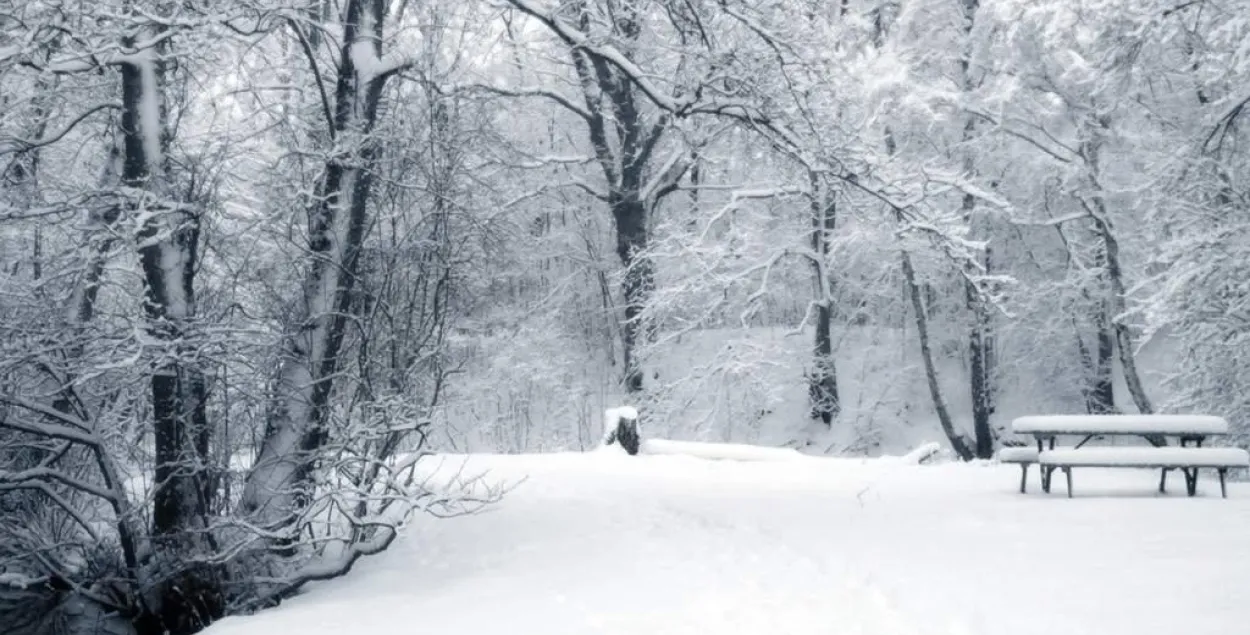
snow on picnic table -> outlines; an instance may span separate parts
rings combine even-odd
[[[1206,415],[1144,414],[1120,414],[1116,415],[1045,415],[1025,416],[1014,419],[1012,423],[1012,431],[1019,434],[1048,433],[1083,434],[1099,433],[1118,434],[1161,434],[1165,435],[1208,434],[1216,435],[1228,433],[1227,421],[1221,417]]]
[[[1226,500],[1218,498],[1218,487],[1204,477],[1198,498],[1156,493],[1154,471],[1088,469],[1080,498],[1019,492],[1015,465],[978,464],[906,465],[899,461],[828,459],[805,461],[714,461],[686,456],[637,456],[596,453],[507,456],[444,457],[444,470],[488,471],[491,478],[523,482],[499,504],[481,514],[445,520],[418,517],[387,554],[361,561],[347,578],[321,583],[281,606],[252,616],[227,618],[209,629],[208,635],[580,634],[712,633],[923,635],[1221,635],[1243,631],[1250,620],[1250,485],[1234,483]]]
[[[1250,464],[1250,457],[1245,450],[1240,448],[1150,447],[1085,447],[1080,449],[1066,448],[1041,452],[1038,458],[1040,463],[1079,466],[1140,466],[1161,467],[1165,466],[1194,467],[1244,467]]]

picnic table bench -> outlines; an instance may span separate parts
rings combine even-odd
[[[1201,415],[1058,415],[1054,416],[1028,416],[1015,419],[1012,424],[1013,433],[1034,436],[1036,447],[1006,447],[999,452],[999,462],[1019,464],[1022,470],[1020,492],[1026,491],[1028,466],[1036,462],[1039,466],[1043,491],[1049,493],[1053,471],[1059,469],[1065,473],[1068,489],[1068,497],[1072,496],[1072,468],[1078,467],[1127,468],[1152,468],[1161,470],[1159,492],[1165,492],[1168,470],[1179,469],[1184,474],[1188,496],[1195,496],[1199,468],[1216,469],[1220,480],[1222,496],[1226,497],[1226,474],[1229,469],[1250,467],[1250,453],[1240,448],[1205,448],[1201,445],[1210,437],[1228,434],[1228,423],[1220,417]],[[1092,438],[1131,436],[1146,438],[1152,446],[1084,447]],[[1080,441],[1070,448],[1055,448],[1059,436],[1080,436]],[[1158,443],[1168,437],[1176,437],[1179,447],[1171,447]]]

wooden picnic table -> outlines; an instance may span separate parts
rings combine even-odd
[[[1245,467],[1247,452],[1237,448],[1208,449],[1200,447],[1210,437],[1228,434],[1229,426],[1223,418],[1209,415],[1153,415],[1125,414],[1121,415],[1072,415],[1026,416],[1015,419],[1012,424],[1013,433],[1034,436],[1037,446],[1036,455],[1021,448],[1006,454],[1005,461],[1020,464],[1022,468],[1021,492],[1025,490],[1028,463],[1039,462],[1043,490],[1049,493],[1052,473],[1056,469],[1063,469],[1068,480],[1069,496],[1071,496],[1071,468],[1078,467],[1140,468],[1148,467],[1161,469],[1160,492],[1165,492],[1168,470],[1179,469],[1184,473],[1188,494],[1195,495],[1199,468],[1212,468],[1218,471],[1222,493],[1226,493],[1224,484],[1226,470],[1231,467]],[[1147,439],[1153,447],[1104,447],[1080,449],[1095,437],[1135,436]],[[1074,447],[1056,449],[1056,441],[1061,436],[1081,437]],[[1175,437],[1180,448],[1166,448],[1166,437]]]
[[[1060,436],[1078,436],[1083,437],[1074,447],[1079,448],[1094,438],[1112,436],[1138,436],[1148,439],[1162,437],[1177,437],[1180,447],[1200,447],[1208,437],[1227,434],[1229,429],[1227,421],[1220,417],[1207,415],[1160,415],[1114,414],[1110,415],[1057,415],[1020,417],[1012,421],[1012,431],[1018,434],[1031,435],[1035,438],[1039,452],[1047,449],[1044,445],[1048,444],[1050,449],[1054,449],[1056,440]]]

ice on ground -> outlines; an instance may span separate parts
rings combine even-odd
[[[1019,434],[1045,433],[1086,434],[1102,432],[1120,434],[1155,434],[1172,435],[1195,434],[1226,434],[1229,428],[1227,422],[1221,417],[1206,415],[1159,415],[1123,414],[1119,415],[1053,415],[1020,417],[1012,421],[1012,431]]]
[[[519,484],[498,506],[476,515],[445,520],[419,517],[387,553],[361,561],[348,577],[311,586],[305,594],[254,616],[227,618],[208,630],[209,635],[331,635],[417,633],[480,634],[573,634],[734,633],[851,635],[1223,635],[1242,631],[1250,619],[1250,542],[1250,484],[1231,483],[1228,499],[1219,499],[1218,487],[1204,477],[1194,500],[1181,493],[1159,494],[1135,472],[1091,469],[1083,479],[1083,498],[1017,492],[1018,468],[990,463],[910,465],[901,460],[819,459],[788,461],[711,461],[686,455],[639,455],[597,452],[577,454],[447,457],[441,469]]]

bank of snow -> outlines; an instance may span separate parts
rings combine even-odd
[[[542,455],[440,457],[440,475],[486,473],[493,481],[519,483],[501,503],[479,515],[443,520],[418,517],[388,553],[360,563],[350,577],[320,584],[278,608],[217,623],[208,635],[327,635],[425,633],[453,634],[718,633],[910,635],[1161,635],[1181,632],[1198,635],[1241,632],[1250,620],[1250,485],[1232,484],[1227,501],[1218,498],[1218,486],[1204,479],[1198,498],[1156,494],[1154,472],[1083,470],[1077,499],[1065,499],[1061,483],[1052,495],[1017,493],[1018,467],[990,465],[909,465],[907,460],[801,458],[797,460],[712,460],[681,455],[628,456],[597,452]]]

